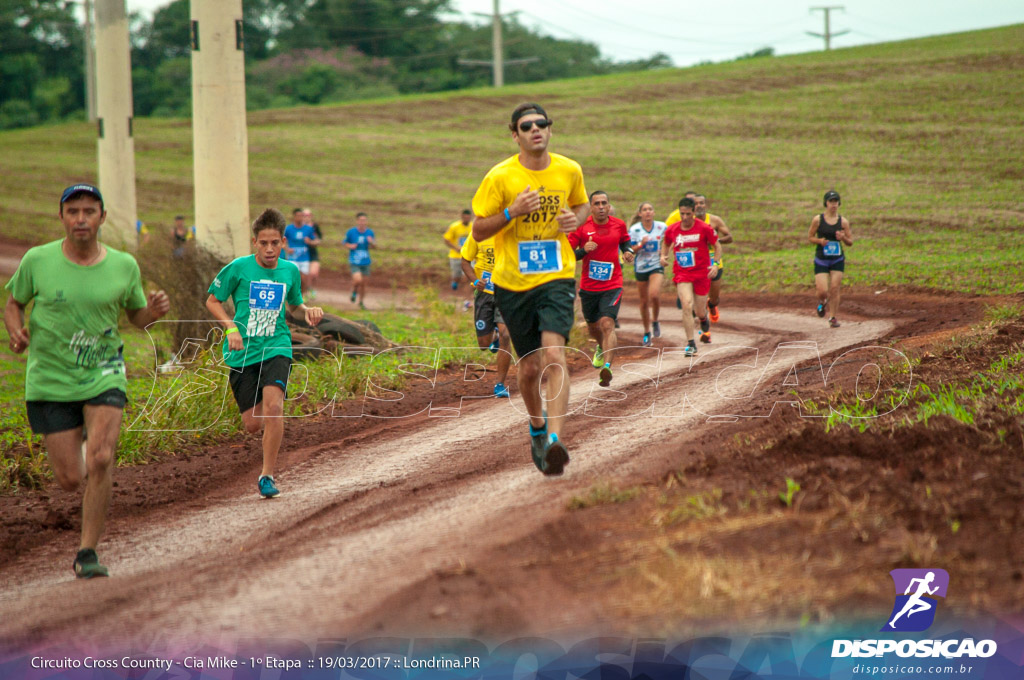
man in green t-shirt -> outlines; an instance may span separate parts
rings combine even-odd
[[[3,316],[13,352],[28,351],[25,390],[29,423],[34,432],[41,435],[57,481],[66,490],[73,491],[86,479],[82,513],[81,545],[73,565],[77,577],[108,576],[108,569],[99,563],[96,550],[111,497],[112,470],[126,398],[126,374],[118,323],[121,309],[126,309],[129,322],[142,329],[167,314],[170,303],[164,291],[144,295],[139,267],[132,256],[99,243],[97,234],[106,217],[102,195],[94,185],[80,184],[65,188],[60,200],[59,215],[66,232],[66,238],[29,249],[6,288],[10,293]],[[33,306],[28,330],[24,325],[26,307],[32,302]]]
[[[322,308],[304,306],[301,291],[301,274],[295,263],[279,258],[284,243],[285,217],[279,210],[267,209],[253,223],[253,245],[257,253],[235,259],[221,270],[210,286],[206,307],[225,328],[224,360],[231,369],[230,385],[247,431],[253,434],[263,428],[263,467],[256,486],[264,499],[279,496],[273,476],[283,435],[283,406],[292,357],[291,335],[285,320],[285,308],[294,313],[302,313],[309,326],[316,326],[323,317]],[[229,315],[223,303],[230,299],[234,306],[234,318]]]

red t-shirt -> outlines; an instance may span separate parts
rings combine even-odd
[[[627,224],[620,219],[610,216],[605,224],[596,226],[591,215],[577,230],[567,236],[572,249],[580,249],[592,238],[597,244],[597,248],[585,255],[582,261],[583,266],[580,290],[591,292],[597,292],[617,289],[622,287],[623,283],[621,264],[619,259],[620,243],[630,243]]]
[[[673,272],[673,283],[692,282],[708,276],[710,265],[709,246],[713,246],[719,240],[713,228],[705,222],[695,219],[692,229],[683,231],[681,222],[675,222],[667,228],[663,241],[670,244],[674,253]]]

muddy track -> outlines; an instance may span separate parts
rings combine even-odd
[[[674,443],[685,432],[695,441],[714,441],[728,417],[709,422],[708,415],[768,415],[781,399],[783,380],[794,367],[813,367],[846,349],[898,337],[907,341],[944,334],[980,318],[982,299],[901,290],[899,299],[872,291],[851,291],[846,295],[844,326],[831,330],[807,308],[809,296],[733,295],[696,361],[683,357],[679,315],[667,297],[662,312],[664,334],[656,349],[627,348],[610,390],[601,390],[585,360],[572,361],[572,414],[564,431],[573,458],[563,478],[544,479],[531,464],[521,400],[470,400],[451,418],[465,392],[459,371],[451,371],[435,384],[407,389],[410,413],[431,405],[435,411],[398,419],[320,417],[287,425],[279,479],[284,495],[273,501],[260,501],[253,488],[259,457],[258,439],[250,437],[165,463],[117,471],[115,497],[100,551],[115,577],[83,583],[75,582],[68,564],[77,544],[76,496],[51,489],[27,498],[1,499],[7,535],[20,531],[0,564],[0,645],[38,648],[60,641],[145,645],[154,640],[185,646],[215,638],[281,634],[303,638],[342,635],[381,619],[417,584],[495,559],[507,545],[559,543],[549,527],[563,526],[567,500],[600,480],[659,476],[668,467],[684,465],[691,454]],[[544,625],[568,631],[601,603],[568,601],[563,595],[549,612]],[[637,343],[641,330],[633,292],[629,289],[623,306],[621,344]],[[490,630],[512,634],[529,627],[511,614]],[[534,582],[507,583],[509,590],[531,598]],[[550,574],[535,574],[549,594],[560,587]],[[357,415],[361,405],[347,402],[338,414]],[[344,297],[345,290],[325,289],[325,297]],[[254,616],[253,611],[274,611],[273,617]]]
[[[887,320],[848,321],[841,333],[825,328],[817,318],[785,311],[734,308],[695,362],[681,356],[677,349],[647,353],[640,347],[617,373],[612,391],[598,388],[591,371],[573,377],[572,415],[565,432],[574,459],[561,479],[545,479],[531,466],[519,400],[471,403],[458,418],[419,416],[347,442],[325,440],[290,455],[299,460],[278,477],[285,494],[273,501],[261,501],[248,486],[209,498],[202,507],[171,507],[149,513],[145,522],[106,538],[102,553],[116,578],[78,584],[51,546],[21,554],[4,572],[0,601],[8,614],[0,625],[0,639],[21,644],[41,644],[61,638],[101,643],[113,637],[138,644],[157,635],[186,644],[195,634],[268,635],[281,630],[300,636],[342,631],[403,588],[439,570],[454,568],[483,550],[528,536],[564,509],[567,499],[603,476],[635,473],[658,464],[663,443],[684,427],[698,436],[708,413],[733,409],[723,395],[752,393],[759,382],[780,377],[759,372],[781,342],[808,341],[799,360],[867,343],[890,332],[896,324]],[[762,358],[756,371],[720,372],[748,348],[756,348]],[[665,346],[682,345],[678,324],[666,323]],[[651,405],[641,427],[626,408],[644,411],[636,403]],[[622,332],[627,340],[640,330],[627,313]],[[60,556],[72,553],[74,537],[68,532]],[[253,610],[274,609],[273,618],[251,616]],[[772,367],[783,374],[795,364],[789,362]],[[687,406],[687,394],[704,413]]]

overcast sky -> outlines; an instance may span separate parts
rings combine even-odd
[[[832,32],[850,31],[833,39],[833,48],[1024,23],[1024,0],[857,0],[828,2],[796,0],[500,0],[502,13],[519,11],[519,21],[554,37],[584,39],[597,44],[605,56],[620,61],[644,58],[659,52],[667,53],[676,65],[683,66],[706,60],[723,61],[770,45],[779,54],[813,51],[823,48],[823,39],[807,36],[807,31],[822,33],[824,26],[823,11],[810,11],[810,6],[841,5],[846,9],[832,12]],[[452,0],[452,5],[466,21],[485,22],[474,13],[492,13],[493,0]],[[127,10],[150,13],[170,0],[127,0]]]

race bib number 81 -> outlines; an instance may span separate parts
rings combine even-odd
[[[519,270],[521,274],[539,274],[557,272],[562,270],[562,261],[560,243],[556,240],[539,240],[535,241],[519,241]]]

